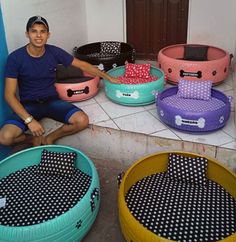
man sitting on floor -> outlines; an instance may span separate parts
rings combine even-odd
[[[8,57],[5,74],[5,97],[7,102],[15,113],[5,121],[0,131],[0,144],[5,145],[10,145],[21,142],[26,142],[26,135],[23,133],[28,129],[32,134],[30,141],[33,146],[44,144],[52,144],[59,138],[76,133],[84,129],[88,126],[89,120],[88,116],[79,108],[72,104],[62,100],[59,98],[54,85],[56,73],[56,68],[58,64],[62,64],[67,67],[71,65],[80,69],[94,76],[98,76],[115,83],[119,82],[119,80],[110,76],[87,62],[79,60],[60,48],[52,45],[46,44],[50,35],[48,23],[45,18],[38,16],[34,16],[29,19],[26,26],[26,36],[29,40],[28,44],[12,52]],[[44,137],[45,130],[39,121],[45,117],[51,118],[65,124],[60,127]],[[17,90],[19,90],[19,100],[17,96]]]

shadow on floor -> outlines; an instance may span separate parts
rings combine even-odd
[[[117,162],[115,164],[108,161],[98,160],[92,159],[97,169],[100,178],[101,200],[101,204],[99,212],[95,222],[86,237],[81,241],[86,242],[123,242],[125,241],[121,232],[118,219],[118,209],[117,198],[118,194],[117,175],[122,171],[127,169]]]

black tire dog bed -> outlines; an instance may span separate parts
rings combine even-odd
[[[114,41],[104,41],[102,42],[97,42],[91,43],[78,47],[74,47],[74,56],[79,59],[82,60],[86,61],[93,65],[96,65],[101,70],[107,71],[115,67],[124,65],[126,63],[124,62],[134,63],[135,59],[135,50],[130,44],[122,42]]]

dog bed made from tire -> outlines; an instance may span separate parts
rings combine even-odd
[[[113,68],[124,65],[126,63],[124,62],[134,63],[135,59],[135,49],[129,44],[124,42],[112,41],[105,41],[101,42],[96,42],[87,44],[79,47],[75,47],[74,50],[74,56],[79,59],[82,60],[86,61],[93,65],[96,65],[101,70],[107,71]]]
[[[212,46],[189,44],[179,44],[165,47],[159,51],[158,56],[159,67],[163,70],[167,78],[167,81],[172,83],[177,84],[180,79],[191,80],[212,80],[213,84],[215,85],[219,84],[227,78],[229,70],[230,60],[230,54],[226,51],[217,47]]]
[[[164,90],[164,75],[163,71],[151,65],[150,74],[157,77],[157,79],[151,82],[140,84],[115,84],[108,81],[104,79],[105,93],[108,98],[114,102],[122,105],[133,106],[138,106],[147,105],[155,102],[155,93]],[[125,66],[119,66],[121,67],[114,68],[107,72],[110,76],[116,77],[123,76],[125,72]]]
[[[156,95],[157,112],[161,120],[165,123],[172,127],[183,131],[192,132],[208,132],[223,128],[229,118],[231,109],[230,98],[223,93],[215,89],[211,89],[211,98],[209,101],[193,99],[189,99],[181,98],[177,97],[178,87],[171,87]]]
[[[73,67],[74,66],[65,67],[61,65],[58,65],[57,70],[55,86],[59,96],[61,99],[70,102],[74,102],[83,101],[89,99],[93,97],[98,93],[99,89],[100,78],[98,77],[93,77],[77,68]]]
[[[6,158],[0,162],[0,198],[1,202],[0,213],[0,242],[7,242],[70,242],[81,241],[82,239],[90,229],[97,215],[99,207],[100,201],[99,195],[100,191],[98,174],[92,161],[84,154],[79,150],[65,146],[57,145],[48,145],[32,148],[30,148],[14,154]],[[75,169],[73,176],[56,176],[37,174],[38,167],[42,158],[42,153],[46,151],[53,154],[63,153],[76,154]]]
[[[232,242],[236,241],[236,175],[217,161],[212,158],[186,152],[171,151],[169,152],[161,152],[142,158],[134,163],[125,173],[120,183],[118,199],[119,213],[119,218],[121,229],[126,241],[141,242],[165,242],[169,241],[188,242],[214,242],[219,241]],[[173,179],[167,177],[169,157],[171,153],[176,156],[189,157],[186,164],[190,164],[188,168],[193,168],[192,164],[198,165],[198,162],[207,159],[206,176],[206,182],[204,186],[200,186],[199,184],[189,183]],[[190,158],[193,162],[195,158],[195,163],[191,163]],[[196,170],[191,171],[195,175]]]

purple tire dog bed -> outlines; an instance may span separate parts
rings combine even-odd
[[[181,130],[189,132],[208,132],[216,130],[222,128],[226,123],[229,118],[230,114],[230,98],[221,92],[213,89],[211,89],[211,100],[204,100],[185,98],[181,98],[177,96],[178,87],[173,87],[165,90],[161,93],[156,95],[156,99],[157,111],[162,121],[172,127]]]

